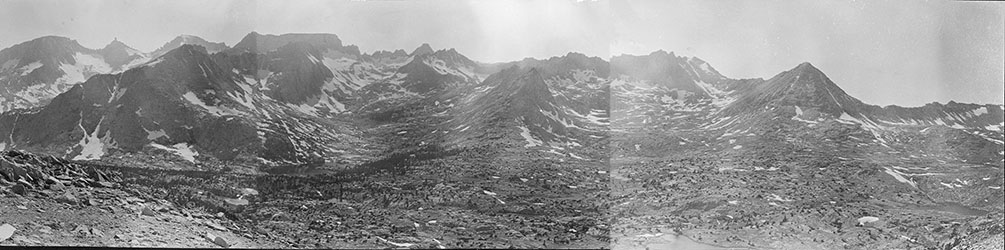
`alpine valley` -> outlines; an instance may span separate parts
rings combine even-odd
[[[15,237],[0,244],[29,245],[334,248],[480,248],[863,249],[982,249],[1003,244],[1005,107],[999,104],[931,103],[921,107],[875,106],[850,96],[812,64],[804,63],[768,79],[730,79],[703,60],[662,51],[604,59],[572,52],[562,56],[497,63],[475,62],[454,49],[435,49],[426,43],[413,50],[363,52],[332,34],[261,34],[252,32],[232,46],[188,35],[179,36],[153,52],[141,52],[117,40],[98,50],[86,48],[66,37],[42,37],[0,50],[0,184],[2,220],[15,222]]]

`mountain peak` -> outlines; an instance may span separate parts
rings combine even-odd
[[[823,74],[821,70],[817,68],[809,62],[805,62],[801,63],[790,71],[796,72],[802,74],[802,73]]]
[[[672,52],[668,52],[664,50],[660,49],[661,50],[654,51],[649,54],[651,56],[672,56],[673,54]]]
[[[53,49],[56,48],[63,48],[84,49],[77,41],[66,37],[56,36],[43,36],[21,44],[32,44],[28,46],[41,46],[41,48]]]
[[[227,48],[226,44],[222,43],[216,43],[210,42],[200,37],[192,35],[183,34],[176,37],[159,48],[152,53],[155,56],[161,55],[177,48],[183,45],[189,44],[202,46],[209,53],[213,53],[221,51]]]
[[[116,38],[108,44],[103,48],[103,50],[114,49],[122,49],[127,48],[131,49],[131,47],[120,41]]]
[[[434,53],[434,51],[428,43],[424,43],[417,48],[409,55],[413,56],[417,56]]]
[[[182,45],[168,52],[167,52],[166,56],[175,57],[186,57],[189,55],[204,54],[208,54],[207,49],[201,45],[191,44],[182,44]]]
[[[178,40],[182,43],[186,44],[190,44],[206,42],[206,40],[205,40],[200,37],[192,35],[184,34],[182,34],[175,38],[175,40]]]
[[[262,53],[272,51],[291,43],[296,42],[302,42],[321,49],[338,49],[343,47],[342,42],[338,36],[334,34],[322,33],[291,33],[278,35],[262,34],[256,32],[252,32],[247,35],[238,43],[233,47],[236,49],[258,53]]]

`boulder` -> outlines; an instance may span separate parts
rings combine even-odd
[[[225,248],[230,247],[230,243],[221,237],[214,235],[211,233],[206,233],[206,238],[211,242],[217,245]]]
[[[66,186],[59,182],[55,182],[55,183],[49,186],[49,190],[50,189],[54,191],[61,191],[67,188],[66,187]]]
[[[17,183],[10,188],[11,192],[12,192],[19,195],[24,195],[27,193],[27,189],[29,189],[24,185],[20,183]]]
[[[60,195],[55,198],[57,202],[65,203],[71,205],[75,205],[79,203],[79,201],[76,197],[71,194],[67,193],[63,193],[65,194]]]
[[[149,216],[153,216],[156,215],[156,212],[152,209],[148,207],[145,207],[141,209],[141,215]]]
[[[241,191],[242,196],[254,196],[259,195],[259,192],[257,190],[249,188],[242,188]]]
[[[858,226],[865,226],[868,224],[876,222],[880,220],[878,217],[869,216],[865,216],[858,219]]]
[[[8,224],[2,224],[4,225],[0,225],[0,242],[2,242],[10,238],[16,230],[17,229]]]

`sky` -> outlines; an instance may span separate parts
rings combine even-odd
[[[930,1],[836,1],[560,0],[317,0],[295,1],[257,0],[144,0],[0,0],[0,47],[4,48],[45,35],[69,36],[88,48],[101,48],[115,38],[143,51],[152,51],[181,33],[233,45],[252,30],[265,34],[300,33],[335,33],[347,44],[358,45],[363,52],[400,49],[410,51],[426,42],[436,49],[454,48],[464,55],[481,62],[498,62],[563,55],[572,51],[605,58],[621,54],[646,54],[660,49],[703,59],[729,78],[769,78],[802,62],[811,62],[848,93],[870,104],[916,106],[931,102],[1005,103],[1005,26],[1005,3]]]
[[[768,78],[805,62],[812,63],[849,94],[870,104],[885,105],[919,106],[932,102],[1005,103],[1005,50],[1005,15],[1005,3],[930,1],[781,1],[766,0],[762,1],[611,1],[609,8],[614,15],[615,33],[611,48],[613,54],[643,54],[660,48],[680,55],[695,56],[708,62],[721,73],[732,78]]]
[[[0,0],[0,46],[4,47],[46,35],[58,35],[73,38],[86,47],[101,48],[115,38],[141,51],[152,51],[180,34],[195,35],[211,41],[234,45],[252,30],[264,34],[303,33],[334,33],[347,44],[358,45],[363,52],[403,49],[409,52],[427,42],[435,49],[454,48],[472,59],[484,62],[498,62],[520,60],[527,57],[543,58],[564,55],[571,51],[604,57],[609,54],[610,16],[606,3],[594,0],[505,0],[402,0],[398,1],[300,0],[295,1],[245,0],[196,1],[188,0],[147,0],[143,1],[99,0],[59,1],[55,0]]]

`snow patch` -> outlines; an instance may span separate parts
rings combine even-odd
[[[518,126],[518,127],[521,131],[520,135],[524,138],[527,143],[524,147],[528,147],[526,148],[543,145],[543,141],[537,139],[532,136],[529,129],[527,127],[523,126]]]
[[[101,158],[104,154],[105,144],[104,146],[103,138],[100,138],[98,134],[101,129],[101,125],[105,117],[102,117],[92,132],[84,135],[78,145],[81,149],[80,155],[75,156],[72,160],[96,160]],[[81,121],[78,122],[78,126],[82,131],[86,133],[86,129],[82,125],[83,116],[81,114]]]
[[[900,182],[908,184],[912,186],[913,187],[917,188],[917,187],[916,183],[911,180],[908,179],[904,176],[905,174],[894,169],[887,167],[885,167],[885,173],[886,173],[892,176],[897,180]]]
[[[43,64],[39,61],[37,61],[24,66],[23,67],[19,69],[21,71],[20,76],[25,76],[33,72],[37,69],[43,66]]]
[[[989,113],[986,107],[981,107],[972,111],[974,116],[978,116]]]
[[[211,113],[218,116],[223,116],[229,113],[217,106],[210,106],[205,103],[193,92],[189,91],[181,97],[190,103],[195,105],[201,107]]]
[[[159,149],[165,150],[173,153],[181,157],[185,160],[190,162],[195,163],[195,159],[194,157],[200,155],[193,149],[195,148],[185,143],[181,143],[175,144],[171,147],[170,147],[155,143],[148,144]]]

